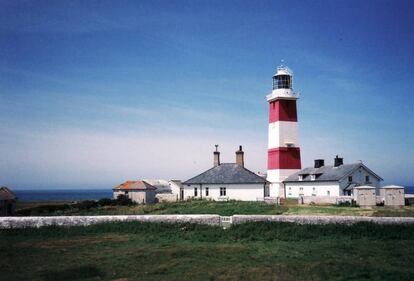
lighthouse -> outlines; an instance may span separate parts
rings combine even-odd
[[[285,198],[286,194],[283,182],[288,176],[300,170],[301,166],[300,150],[298,139],[298,128],[297,109],[296,102],[298,98],[292,89],[293,73],[287,66],[279,66],[273,78],[273,89],[271,93],[266,96],[269,106],[268,148],[268,163],[267,180],[271,183],[269,193],[270,197],[276,197]]]

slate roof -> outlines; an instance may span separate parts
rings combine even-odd
[[[311,182],[326,181],[338,181],[350,174],[361,167],[365,169],[371,174],[376,177],[380,180],[384,180],[372,171],[362,163],[355,163],[353,164],[344,164],[337,167],[331,166],[324,166],[319,168],[309,167],[301,170],[289,176],[284,182],[295,182],[299,181],[299,175],[303,176],[302,182],[307,181],[311,181],[311,175],[315,175],[317,177]]]
[[[6,187],[1,187],[0,190],[0,200],[16,200],[17,198],[15,194],[8,188]]]
[[[262,177],[257,175],[253,172],[249,170],[234,163],[223,163],[218,166],[212,168],[182,183],[185,184],[242,184],[269,183],[266,179]]]
[[[115,190],[154,190],[157,188],[144,181],[127,181],[112,189]]]

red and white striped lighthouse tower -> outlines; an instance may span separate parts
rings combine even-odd
[[[286,196],[283,183],[282,182],[290,175],[301,169],[301,164],[300,151],[298,139],[298,130],[296,101],[298,98],[292,89],[292,81],[293,79],[292,72],[287,66],[279,66],[273,78],[273,90],[271,94],[267,95],[267,100],[269,104],[268,166],[267,180],[271,182],[269,195],[273,197],[279,197],[283,198]]]

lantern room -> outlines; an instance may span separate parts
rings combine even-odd
[[[276,73],[273,77],[273,90],[280,89],[292,89],[292,72],[288,67],[284,66],[281,66],[277,68],[277,72]]]

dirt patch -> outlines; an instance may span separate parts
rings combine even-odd
[[[23,242],[16,245],[18,247],[30,247],[46,249],[51,249],[65,247],[72,247],[90,244],[95,244],[111,242],[122,242],[130,240],[128,235],[108,235],[106,236],[85,237],[81,237],[70,239],[46,241],[28,242]]]

